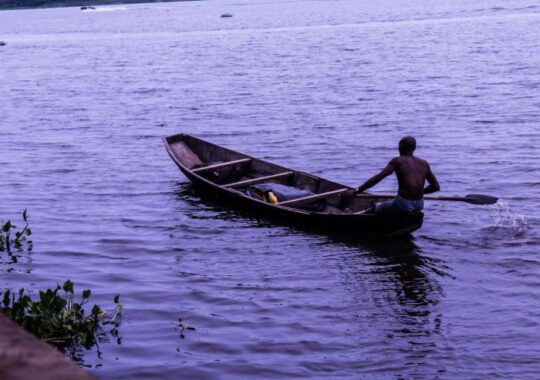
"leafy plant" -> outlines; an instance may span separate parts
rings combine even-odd
[[[0,231],[0,252],[3,251],[11,252],[11,247],[13,246],[19,248],[24,240],[33,233],[29,227],[27,211],[26,208],[23,213],[23,219],[25,223],[25,226],[22,231],[16,231],[16,226],[9,220],[6,222],[1,222],[0,224],[2,227]],[[14,233],[14,238],[12,237],[12,233]]]
[[[115,310],[111,318],[107,318],[104,310],[97,305],[93,306],[88,315],[84,307],[88,302],[92,292],[88,289],[82,291],[82,298],[79,303],[75,302],[73,282],[66,280],[61,288],[59,284],[55,289],[49,289],[39,292],[39,299],[35,301],[21,289],[16,293],[6,290],[1,296],[2,302],[0,306],[0,312],[37,337],[55,346],[64,352],[73,353],[82,348],[89,349],[98,344],[98,339],[106,337],[107,333],[104,329],[103,325],[113,325],[109,333],[116,337],[118,333],[117,327],[121,324],[121,311],[123,307],[119,302],[119,295],[114,297]],[[64,294],[59,293],[62,289]]]

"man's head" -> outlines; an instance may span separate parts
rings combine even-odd
[[[400,140],[399,145],[399,149],[400,155],[405,155],[412,154],[414,151],[416,147],[416,141],[414,137],[410,136],[405,136]]]

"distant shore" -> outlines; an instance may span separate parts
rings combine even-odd
[[[148,3],[174,2],[195,1],[201,1],[199,0],[64,0],[66,1],[58,0],[8,0],[4,2],[0,2],[0,10],[30,9],[41,8],[66,7],[94,6],[113,5]]]

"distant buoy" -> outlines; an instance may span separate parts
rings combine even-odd
[[[229,13],[225,13],[221,15],[221,18],[228,18],[233,17],[233,15]]]

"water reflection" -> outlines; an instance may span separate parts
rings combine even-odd
[[[441,277],[450,276],[447,271],[448,267],[444,261],[429,256],[415,242],[413,237],[382,240],[368,240],[334,235],[329,238],[329,244],[343,244],[348,247],[347,253],[340,258],[340,267],[346,282],[353,286],[361,282],[361,290],[367,288],[379,310],[373,312],[378,320],[374,328],[378,329],[383,341],[390,339],[410,365],[417,366],[419,371],[428,361],[428,357],[436,354],[439,349],[435,342],[440,341],[442,314],[438,306],[444,295],[443,288],[440,282]],[[445,371],[444,367],[437,370]]]
[[[442,260],[430,257],[415,243],[414,237],[388,238],[383,240],[364,236],[352,236],[348,234],[331,233],[327,235],[327,244],[345,245],[348,249],[349,254],[341,259],[346,260],[345,266],[350,269],[359,267],[359,275],[365,275],[365,265],[368,265],[373,273],[391,280],[395,294],[397,304],[404,308],[413,308],[405,314],[412,315],[429,315],[429,307],[438,304],[442,291],[441,287],[437,280],[437,276],[447,276],[445,264]],[[257,226],[265,226],[273,225],[269,220],[257,218],[240,210],[232,210],[225,208],[225,204],[214,198],[199,192],[195,193],[191,183],[176,183],[176,197],[183,202],[177,207],[191,218],[198,219],[247,220],[257,220]],[[315,232],[318,237],[320,231],[307,227],[293,227],[290,231],[296,231],[300,234],[311,234]],[[192,211],[186,209],[186,204],[193,207]],[[359,260],[361,265],[358,267],[354,260]],[[418,307],[422,307],[426,310],[418,311]],[[366,255],[370,258],[366,264]]]
[[[177,200],[182,201],[176,206],[177,211],[184,213],[195,219],[225,219],[227,220],[242,219],[242,214],[241,210],[233,210],[229,207],[226,207],[226,202],[208,192],[200,191],[193,186],[190,182],[177,182],[175,185],[174,190]]]
[[[27,273],[31,273],[32,271],[30,264],[32,263],[32,255],[33,245],[32,241],[25,241],[23,245],[14,249],[9,249],[5,251],[0,251],[0,272],[4,271],[8,273],[14,272]]]
[[[440,341],[442,313],[438,308],[443,295],[443,290],[440,279],[449,275],[446,263],[440,259],[432,257],[419,246],[413,237],[385,239],[352,236],[348,234],[326,233],[308,228],[296,227],[284,227],[263,218],[256,218],[246,213],[226,208],[226,204],[193,192],[192,186],[187,183],[178,183],[175,188],[179,215],[186,216],[190,222],[183,221],[186,225],[217,229],[226,228],[231,222],[241,226],[263,227],[281,231],[280,241],[272,241],[271,246],[299,250],[307,256],[312,255],[316,261],[324,259],[332,269],[338,267],[338,279],[341,283],[338,288],[320,290],[322,298],[320,302],[325,308],[333,297],[344,299],[326,318],[346,321],[353,333],[355,344],[353,350],[360,352],[362,359],[380,361],[381,369],[385,360],[403,357],[405,362],[417,365],[418,371],[427,360],[437,353],[436,341]],[[250,231],[253,241],[267,240],[277,235],[268,234],[262,228],[260,237]],[[322,282],[315,281],[306,288],[321,286]],[[205,219],[214,219],[222,222],[212,223]],[[269,245],[263,244],[261,250],[267,250]],[[306,307],[301,301],[298,308]],[[291,283],[285,283],[284,287],[290,287]],[[310,271],[318,271],[310,266]],[[430,368],[438,366],[433,363]]]
[[[441,289],[440,285],[436,279],[436,276],[443,276],[447,274],[443,271],[444,264],[441,260],[432,258],[424,254],[421,248],[415,244],[413,237],[408,237],[401,239],[393,239],[382,241],[376,241],[363,243],[363,249],[372,256],[376,263],[384,272],[392,276],[394,280],[395,288],[398,299],[400,305],[408,305],[423,306],[436,305],[439,301],[439,297],[441,294]]]

